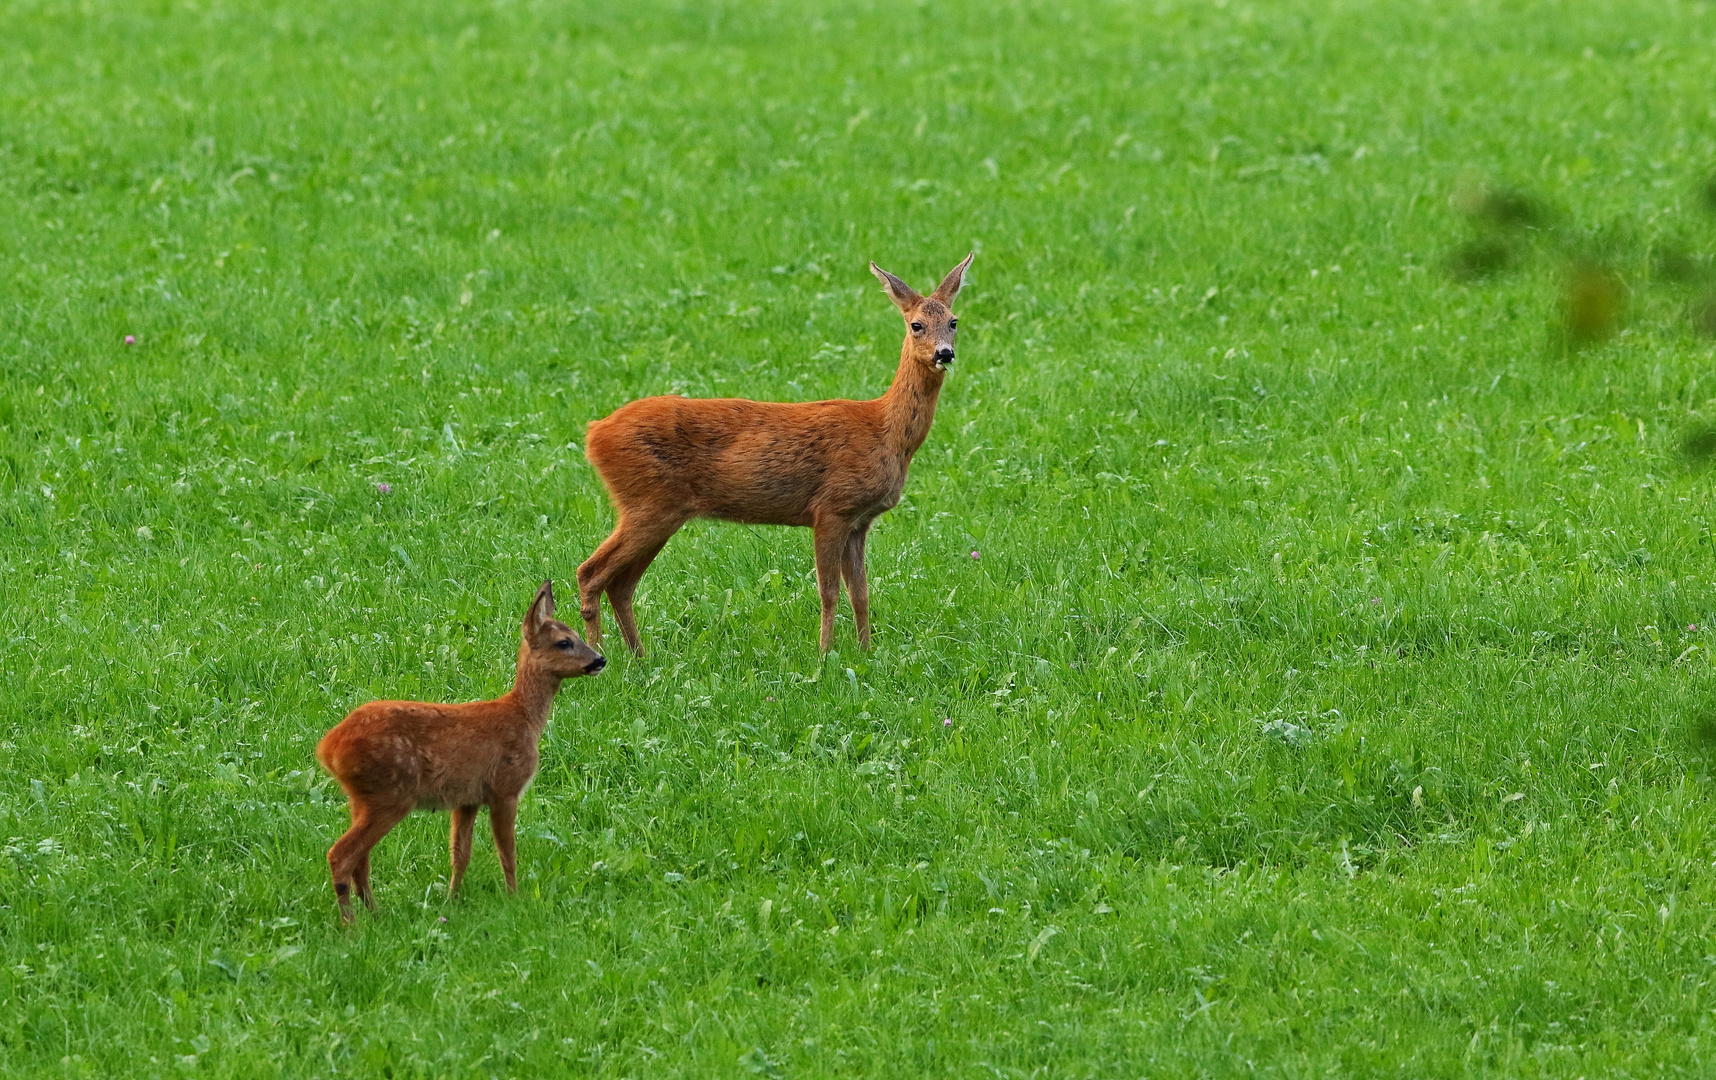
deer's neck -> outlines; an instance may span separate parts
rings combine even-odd
[[[909,338],[902,345],[901,360],[892,384],[882,398],[887,436],[892,450],[908,460],[926,439],[932,423],[944,374],[913,356],[912,343]]]
[[[526,650],[522,649],[515,684],[510,696],[522,713],[526,723],[532,730],[540,734],[551,715],[554,699],[562,681],[561,677],[545,671],[532,662]]]

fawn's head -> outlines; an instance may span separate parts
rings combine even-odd
[[[546,672],[561,678],[567,678],[597,674],[607,662],[565,624],[553,618],[555,607],[551,581],[544,580],[523,620],[520,666],[529,660]]]
[[[957,321],[950,308],[962,286],[965,273],[973,257],[973,252],[950,272],[932,294],[926,297],[919,294],[899,278],[871,263],[870,269],[882,283],[887,294],[901,310],[908,328],[908,348],[917,359],[937,372],[944,372],[955,359],[954,345]]]

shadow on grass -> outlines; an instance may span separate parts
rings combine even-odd
[[[1478,281],[1500,274],[1517,266],[1522,259],[1517,246],[1504,238],[1491,236],[1476,238],[1456,248],[1446,259],[1444,265],[1451,277],[1462,281]]]
[[[1716,424],[1702,423],[1691,427],[1682,434],[1678,444],[1678,451],[1684,463],[1691,468],[1704,468],[1716,460]]]
[[[1704,335],[1716,337],[1716,292],[1711,292],[1694,302],[1691,313],[1691,320],[1695,330]]]
[[[1708,288],[1716,273],[1716,255],[1709,244],[1676,232],[1648,239],[1636,223],[1622,217],[1594,229],[1559,220],[1543,200],[1527,190],[1495,186],[1470,175],[1461,178],[1448,198],[1449,206],[1464,219],[1472,234],[1450,250],[1441,264],[1451,279],[1471,284],[1528,268],[1541,248],[1561,263],[1557,316],[1550,332],[1549,351],[1565,357],[1612,338],[1625,326],[1634,299],[1629,280],[1650,285],[1698,291],[1680,309],[1695,332],[1716,338],[1716,292]],[[1716,215],[1716,173],[1696,185],[1692,202]]]
[[[1716,772],[1716,710],[1706,710],[1692,717],[1686,727],[1686,736],[1691,749],[1696,756],[1701,759],[1707,771]]]

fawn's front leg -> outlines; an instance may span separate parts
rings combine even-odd
[[[457,894],[471,856],[474,828],[478,806],[455,806],[451,813],[450,846],[451,873],[449,888],[449,898]]]
[[[517,808],[517,797],[510,799],[498,800],[490,805],[491,829],[504,874],[506,885],[509,892],[516,892],[515,824]]]

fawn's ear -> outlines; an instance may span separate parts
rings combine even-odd
[[[524,620],[524,630],[528,633],[550,620],[554,614],[555,606],[551,580],[545,580],[536,594]]]
[[[921,301],[922,297],[901,279],[882,269],[872,262],[869,269],[882,283],[889,297],[904,311],[909,311]]]
[[[975,255],[973,251],[945,277],[932,295],[950,308],[963,285],[966,271]]]

